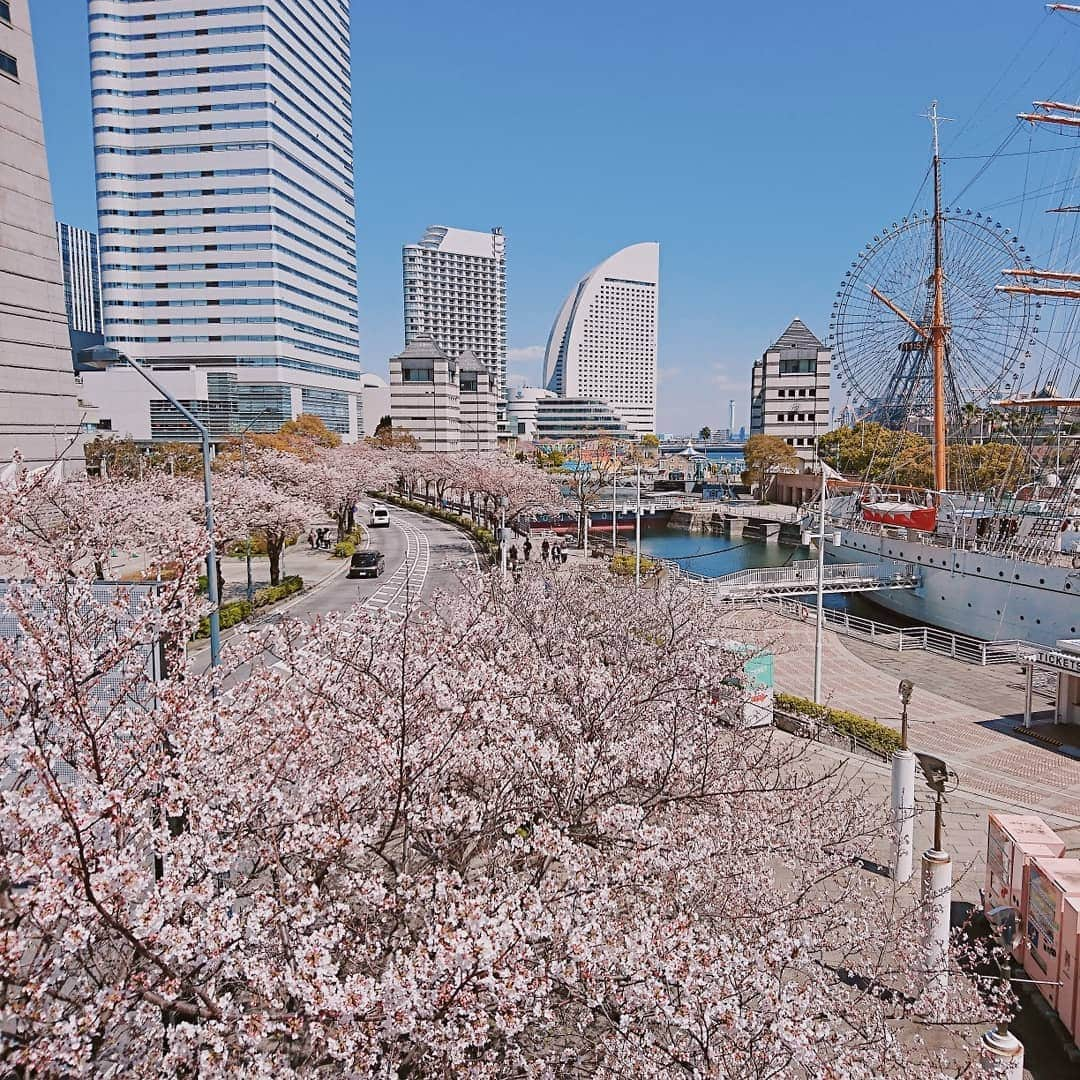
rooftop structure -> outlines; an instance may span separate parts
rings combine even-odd
[[[510,435],[530,441],[578,441],[605,437],[617,439],[630,439],[635,436],[622,417],[605,402],[597,399],[562,397],[547,389],[524,387],[514,392],[507,402]]]

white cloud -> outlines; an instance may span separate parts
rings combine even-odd
[[[538,362],[543,359],[545,350],[543,345],[530,345],[525,347],[513,348],[508,349],[508,361],[513,364],[521,365]]]

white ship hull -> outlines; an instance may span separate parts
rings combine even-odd
[[[865,562],[887,559],[909,564],[922,578],[916,589],[877,591],[867,598],[920,623],[987,640],[1022,640],[1053,646],[1058,640],[1080,636],[1080,569],[1042,565],[1002,556],[936,546],[842,527],[825,547],[828,558],[838,562]]]

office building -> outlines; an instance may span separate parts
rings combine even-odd
[[[89,25],[103,314],[106,343],[157,368],[194,370],[180,379],[198,390],[210,374],[225,374],[240,416],[252,417],[253,430],[271,431],[301,410],[313,413],[346,439],[356,438],[361,380],[358,346],[349,9],[348,0],[311,0],[302,7],[282,0],[203,9],[166,0],[89,0]],[[103,418],[117,407],[115,369],[86,375],[87,392],[98,395]],[[152,439],[166,436],[157,401],[150,391],[144,406]],[[200,406],[213,412],[218,404],[207,396]]]
[[[630,430],[639,435],[655,432],[656,416],[659,244],[641,242],[618,251],[584,276],[570,293],[559,312],[548,339],[543,377],[547,388],[564,397],[602,400],[624,419]]]
[[[9,462],[16,448],[31,468],[64,459],[64,471],[82,468],[81,415],[71,357],[45,147],[28,0],[4,0],[0,5],[0,193],[0,363],[0,463]]]
[[[62,270],[65,308],[74,369],[79,370],[79,353],[104,344],[101,301],[98,243],[96,233],[61,222],[56,222],[57,245]]]
[[[506,382],[507,338],[506,313],[506,244],[501,228],[485,232],[431,225],[418,243],[403,247],[403,276],[405,339],[406,346],[419,337],[429,337],[450,356],[457,357],[468,351],[475,355],[495,378],[496,391],[501,402]]]
[[[753,365],[751,393],[751,435],[764,434],[783,438],[805,463],[814,460],[816,438],[830,428],[830,403],[831,353],[797,317],[790,324],[781,336]]]
[[[496,392],[494,376],[476,356],[468,351],[453,358],[428,335],[415,337],[400,354],[389,359],[391,414],[394,431],[412,434],[420,450],[444,452],[463,450],[488,451],[496,448]]]
[[[563,397],[548,389],[523,386],[510,394],[507,405],[510,434],[518,438],[535,442],[577,442],[601,438],[630,439],[635,436],[624,420],[605,402],[601,400]]]

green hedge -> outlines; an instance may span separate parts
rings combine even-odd
[[[817,704],[805,698],[778,692],[774,696],[774,705],[783,710],[793,712],[807,719],[824,724],[842,733],[855,738],[861,743],[887,757],[901,748],[900,733],[876,721],[848,711]]]
[[[348,558],[352,556],[360,545],[363,538],[363,532],[361,527],[357,526],[336,543],[333,549],[332,553],[335,558]]]
[[[233,600],[220,605],[219,610],[219,623],[221,631],[227,629],[249,618],[255,609],[275,603],[302,590],[304,581],[297,575],[288,575],[277,586],[267,586],[256,591],[254,595],[254,604],[249,604],[247,600]],[[202,616],[195,638],[204,638],[209,636],[209,616]]]
[[[496,539],[492,531],[475,523],[465,516],[415,500],[407,499],[399,495],[389,494],[380,497],[397,506],[414,511],[458,527],[465,531],[490,555],[494,552]]]

